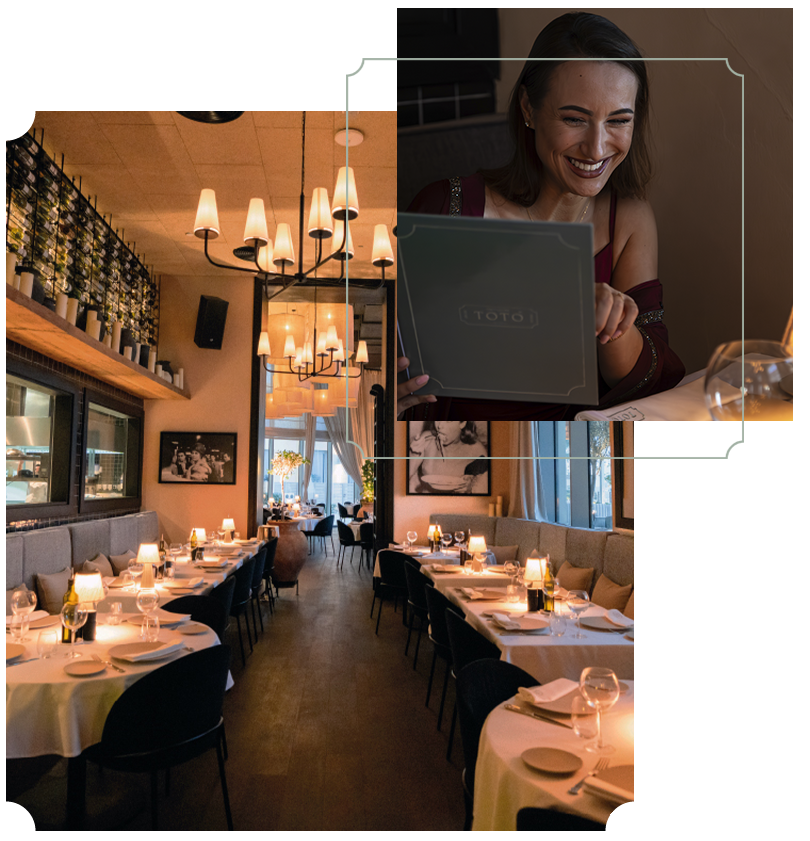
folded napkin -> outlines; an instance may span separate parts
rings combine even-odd
[[[539,704],[551,702],[563,697],[579,687],[579,682],[568,679],[562,678],[553,681],[541,686],[529,687],[521,687],[518,691],[518,696],[522,699],[534,704]]]
[[[40,618],[43,618],[49,615],[48,610],[36,610],[31,613],[28,618],[29,621],[33,621]],[[11,625],[14,618],[12,614],[11,616],[6,616],[6,625],[9,626]]]
[[[469,598],[473,600],[479,599],[483,599],[487,598],[484,594],[477,590],[473,588],[461,588],[461,592]]]
[[[459,571],[462,569],[460,565],[456,564],[431,564],[426,566],[434,572],[452,572]]]
[[[228,565],[229,561],[226,559],[212,559],[204,558],[203,561],[199,561],[194,564],[199,567],[223,568]]]
[[[611,609],[605,615],[605,619],[609,622],[619,627],[626,628],[633,627],[634,621],[625,616],[617,609]]]
[[[118,658],[126,661],[135,663],[140,661],[149,660],[164,656],[175,651],[183,649],[186,646],[184,641],[174,643],[165,645],[158,649],[152,649],[135,654],[123,655]]]
[[[164,587],[168,588],[189,589],[193,589],[204,585],[205,581],[204,577],[199,577],[195,578],[166,580],[162,582]]]
[[[604,772],[590,777],[585,781],[585,790],[590,793],[620,804],[634,800],[634,766],[626,765],[608,769],[608,773],[603,777]]]
[[[520,630],[521,626],[519,622],[512,620],[508,614],[497,612],[492,612],[492,621],[501,628],[507,630]]]

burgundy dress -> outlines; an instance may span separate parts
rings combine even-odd
[[[612,388],[599,376],[599,409],[625,402],[632,397],[640,398],[672,388],[684,377],[685,369],[679,358],[668,346],[668,332],[663,322],[662,287],[658,279],[639,284],[626,292],[637,304],[640,311],[635,323],[644,341],[636,366]],[[588,406],[460,398],[437,397],[437,403],[419,404],[402,414],[400,419],[425,420],[569,420]],[[477,175],[433,183],[422,190],[412,202],[408,212],[483,217],[485,202],[485,188],[483,176]],[[596,283],[610,283],[613,269],[613,241],[617,195],[612,192],[609,225],[610,241],[594,258]],[[430,393],[429,382],[424,391]]]

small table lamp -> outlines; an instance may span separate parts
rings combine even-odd
[[[78,636],[85,640],[94,641],[96,637],[97,616],[96,604],[105,598],[105,594],[100,572],[77,572],[74,577],[74,587],[79,603],[92,604],[92,609],[88,609],[86,624],[79,631]]]
[[[473,556],[473,570],[476,572],[481,572],[486,562],[484,556],[487,551],[486,539],[482,536],[471,536],[469,542],[467,551]]]
[[[137,562],[143,564],[143,571],[140,588],[143,589],[154,589],[155,585],[154,571],[154,567],[160,564],[159,548],[157,544],[141,544],[138,551]]]
[[[527,602],[529,611],[536,611],[540,609],[540,597],[545,571],[544,564],[548,562],[547,557],[542,559],[535,550],[529,557],[526,562],[524,574],[524,579],[527,589]]]
[[[235,524],[233,518],[224,518],[222,524],[222,529],[227,532],[226,537],[226,542],[231,543],[233,542],[233,533],[235,529]]]

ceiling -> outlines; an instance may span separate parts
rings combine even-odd
[[[64,154],[64,172],[81,182],[81,193],[95,200],[96,206],[140,258],[155,274],[184,279],[228,273],[207,263],[202,240],[192,235],[200,189],[210,187],[216,193],[221,235],[208,245],[212,259],[232,265],[248,266],[233,256],[233,249],[241,247],[249,200],[255,196],[264,199],[269,235],[273,240],[278,222],[290,223],[297,258],[301,160],[302,112],[247,112],[230,124],[202,125],[172,112],[37,112],[33,128],[44,131],[44,148],[59,163]],[[349,148],[349,164],[354,170],[359,200],[359,217],[350,224],[356,257],[349,262],[349,277],[379,279],[379,270],[370,265],[374,225],[385,224],[390,232],[396,223],[396,112],[349,112],[349,126],[364,133],[363,143]],[[346,148],[335,143],[335,133],[346,126],[345,111],[306,113],[305,200],[305,226],[314,187],[325,186],[332,199],[339,167],[346,164]],[[381,294],[360,293],[357,302],[357,333],[380,331],[376,321],[364,324],[365,304],[373,306],[368,315],[377,319]],[[304,235],[304,270],[316,263],[316,240]],[[320,277],[339,277],[339,262],[330,261],[319,270]],[[394,278],[396,263],[386,273]],[[390,236],[395,256],[397,240]],[[378,349],[369,344],[370,357]]]

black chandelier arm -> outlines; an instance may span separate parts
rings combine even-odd
[[[255,271],[251,267],[250,269],[238,266],[234,266],[217,262],[210,255],[208,251],[209,231],[205,229],[204,244],[204,253],[209,262],[216,267],[231,270],[236,270],[255,274]]]

